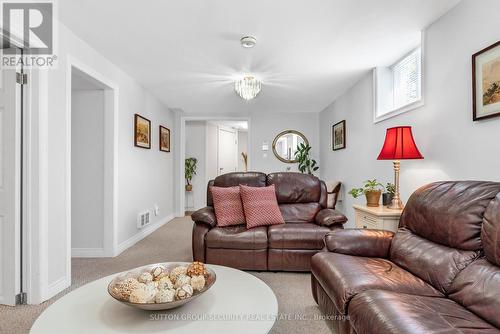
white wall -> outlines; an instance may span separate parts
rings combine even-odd
[[[410,194],[420,186],[433,181],[469,179],[484,180],[499,180],[500,160],[498,145],[500,137],[500,118],[476,122],[472,122],[471,55],[499,40],[498,17],[500,2],[493,0],[476,1],[465,0],[426,30],[424,82],[425,106],[377,124],[373,124],[373,94],[372,75],[368,74],[346,93],[323,111],[320,117],[322,178],[343,181],[344,200],[338,208],[345,211],[350,219],[349,226],[354,227],[352,203],[363,203],[364,199],[354,200],[344,193],[368,178],[376,178],[385,183],[393,180],[392,162],[375,160],[384,141],[386,128],[398,125],[412,125],[416,142],[425,159],[414,161],[402,161],[401,187],[403,200],[407,200]],[[333,152],[331,148],[331,126],[344,118],[347,122],[347,149]]]
[[[206,139],[206,121],[187,121],[185,126],[186,131],[185,158],[195,157],[198,160],[196,174],[192,180],[193,189],[190,193],[186,194],[186,210],[196,210],[206,206],[206,187],[207,187],[205,175],[206,160],[205,157],[206,147],[205,143]]]
[[[152,218],[152,226],[156,226],[172,217],[173,209],[173,171],[172,153],[160,152],[158,148],[158,125],[163,125],[171,129],[172,147],[176,146],[172,112],[162,104],[127,74],[105,58],[61,24],[58,24],[58,68],[47,70],[48,97],[47,101],[48,117],[48,180],[47,184],[48,220],[46,259],[48,259],[47,281],[48,285],[45,289],[44,298],[49,298],[70,284],[70,254],[68,250],[70,234],[70,210],[68,177],[70,172],[69,159],[69,130],[70,126],[67,99],[69,92],[67,57],[71,56],[116,84],[119,90],[118,141],[118,188],[118,228],[117,232],[118,250],[123,250],[144,236],[136,227],[137,212],[146,209],[152,210],[155,204],[159,205],[160,215]],[[152,121],[152,148],[148,150],[134,147],[134,113],[138,113]]]
[[[248,132],[246,131],[240,131],[242,130],[238,131],[238,171],[245,171],[245,166],[244,161],[242,155],[242,153],[247,153],[248,155]]]
[[[211,122],[207,122],[206,128],[205,161],[205,177],[207,182],[214,179],[218,174],[218,158],[217,154],[218,146],[218,126]]]
[[[72,241],[72,248],[89,249],[99,249],[103,252],[104,244],[104,124],[104,90],[72,90],[72,143],[72,165],[71,176],[72,187],[71,191],[72,219],[71,237]]]

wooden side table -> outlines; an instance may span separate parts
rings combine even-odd
[[[375,229],[379,229],[391,231],[396,232],[399,224],[399,220],[403,210],[395,210],[389,209],[385,206],[373,207],[369,207],[365,205],[360,205],[354,204],[353,207],[355,211],[355,220],[356,228]]]

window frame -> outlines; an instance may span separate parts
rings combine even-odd
[[[374,101],[373,122],[377,123],[421,107],[424,105],[424,91],[425,85],[424,81],[425,71],[424,32],[422,32],[421,43],[413,48],[408,52],[406,53],[395,62],[389,66],[385,67],[377,67],[373,69],[373,93]],[[390,90],[391,94],[392,107],[394,105],[393,78],[393,68],[399,63],[418,49],[419,47],[421,53],[420,57],[421,61],[420,68],[420,99],[397,108],[393,109],[386,107],[381,107],[381,103],[383,103],[383,94],[387,94]],[[391,79],[384,79],[383,76],[388,76],[387,71],[391,71]],[[382,109],[387,109],[384,113]],[[380,87],[382,85],[385,87]]]

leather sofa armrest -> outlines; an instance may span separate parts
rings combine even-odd
[[[318,213],[315,218],[315,221],[317,225],[329,227],[336,224],[343,224],[347,222],[347,217],[343,214],[336,210],[332,209],[323,209],[318,212]]]
[[[394,234],[393,232],[382,230],[352,229],[339,229],[331,232],[325,236],[325,244],[328,251],[349,255],[357,256],[387,258],[389,254],[390,247]]]
[[[213,207],[207,206],[192,213],[191,216],[192,220],[198,223],[204,223],[210,226],[211,227],[215,227],[217,222],[215,214],[214,209]]]

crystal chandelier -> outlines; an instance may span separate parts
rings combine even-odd
[[[261,90],[261,81],[257,80],[254,76],[250,75],[246,75],[242,79],[235,82],[235,91],[242,99],[246,100],[250,100],[254,98],[258,95]]]

